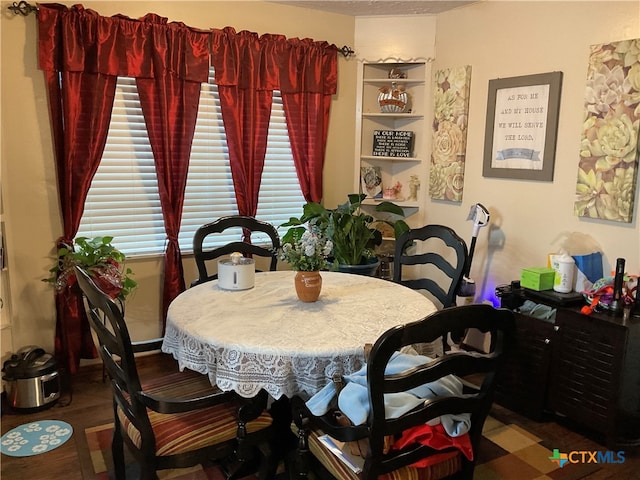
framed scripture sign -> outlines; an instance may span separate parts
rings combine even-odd
[[[483,176],[531,180],[552,181],[554,168],[562,72],[554,72],[526,76],[489,80],[483,170]]]

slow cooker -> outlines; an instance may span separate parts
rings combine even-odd
[[[60,396],[60,378],[56,360],[51,354],[38,347],[30,346],[20,350],[4,363],[2,369],[7,399],[10,406],[17,409],[42,409],[52,406]]]

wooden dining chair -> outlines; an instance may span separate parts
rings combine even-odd
[[[233,392],[223,392],[211,385],[207,376],[187,369],[183,372],[170,373],[156,378],[139,378],[134,353],[160,349],[162,339],[145,342],[132,342],[121,310],[104,292],[99,289],[86,271],[76,266],[77,281],[84,295],[90,325],[97,336],[100,356],[106,368],[112,386],[114,417],[114,431],[112,441],[112,452],[116,480],[125,479],[124,444],[139,463],[141,479],[156,479],[157,470],[188,467],[215,461],[228,470],[229,478],[237,478],[246,474],[260,460],[259,478],[272,479],[276,468],[272,462],[268,443],[272,438],[272,418],[265,410],[267,399],[266,392],[251,400],[242,399]]]
[[[213,274],[209,273],[207,267],[208,262],[235,252],[241,252],[246,258],[255,256],[267,258],[269,262],[269,271],[276,271],[280,242],[280,238],[276,229],[272,224],[258,220],[253,217],[237,215],[222,217],[215,221],[204,225],[198,228],[193,239],[193,251],[199,277],[190,284],[194,286],[217,278],[217,273]],[[228,234],[228,229],[241,229],[241,235],[235,240],[218,247],[208,248],[204,246],[206,241],[217,235]],[[270,245],[257,245],[250,243],[253,232],[266,234],[266,238],[270,241]]]
[[[415,290],[423,290],[427,292],[445,308],[455,305],[456,295],[463,276],[468,257],[468,250],[465,242],[454,230],[446,226],[433,224],[405,231],[396,241],[395,248],[393,280]],[[404,274],[409,267],[420,265],[420,271],[411,278]]]
[[[294,397],[292,411],[294,427],[299,436],[296,472],[303,479],[310,472],[329,472],[334,478],[361,480],[379,479],[383,480],[460,478],[472,479],[484,422],[492,405],[495,383],[513,338],[514,313],[487,305],[476,304],[444,309],[413,323],[393,327],[380,336],[373,346],[366,366],[364,386],[349,376],[343,378],[344,385],[336,405],[344,411],[333,408],[323,415],[313,415],[301,397]],[[430,342],[452,330],[472,327],[491,334],[494,340],[492,352],[486,354],[457,352],[433,359],[424,356],[399,353],[400,349],[417,341]],[[356,473],[323,443],[322,438],[326,434],[361,453],[362,472]],[[369,412],[361,424],[351,425],[344,421],[348,407],[353,412],[354,402]],[[469,427],[465,434],[462,429],[450,433],[464,433],[458,436],[447,435],[453,425]],[[392,416],[393,410],[405,404],[411,405],[404,411]],[[345,397],[351,382],[357,386]]]

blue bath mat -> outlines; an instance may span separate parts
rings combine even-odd
[[[9,456],[20,457],[30,456],[40,454],[54,449],[63,444],[73,435],[73,427],[67,423],[62,421],[46,420],[41,420],[22,425],[11,430],[2,436],[0,440],[0,452]]]

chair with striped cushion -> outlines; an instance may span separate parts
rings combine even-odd
[[[276,471],[269,450],[269,442],[272,438],[272,418],[265,410],[267,399],[266,392],[251,400],[241,399],[233,392],[223,392],[211,385],[207,376],[196,372],[169,372],[160,378],[141,379],[136,368],[134,353],[161,349],[161,340],[145,342],[132,342],[121,309],[97,287],[86,271],[76,267],[78,283],[85,297],[89,322],[98,339],[99,351],[112,385],[115,427],[112,442],[112,455],[117,479],[125,479],[124,443],[140,465],[140,479],[156,479],[158,470],[188,467],[217,460],[227,471],[229,478],[237,478],[259,468],[259,478],[272,479]]]
[[[367,381],[359,383],[355,375],[345,376],[337,405],[341,410],[330,408],[327,413],[314,415],[309,408],[317,409],[317,404],[307,403],[300,397],[293,397],[293,429],[298,435],[296,470],[299,478],[306,478],[309,472],[329,472],[333,477],[343,480],[437,480],[445,478],[472,479],[483,426],[492,404],[495,381],[512,339],[515,318],[511,311],[477,304],[443,309],[419,321],[394,327],[381,335],[372,348],[365,371],[360,372]],[[488,353],[455,352],[433,359],[401,352],[401,348],[417,342],[431,342],[454,329],[476,328],[492,336],[492,350]],[[354,459],[360,451],[361,472],[353,470],[323,442],[324,434],[344,444],[343,451],[351,452]],[[355,425],[354,412],[359,412],[363,422]],[[351,421],[343,421],[349,410]],[[354,403],[365,408],[354,409]]]

